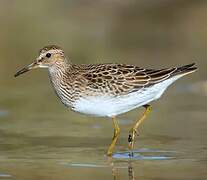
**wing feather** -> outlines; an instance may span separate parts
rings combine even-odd
[[[86,90],[95,93],[107,93],[112,95],[116,95],[125,94],[137,91],[144,87],[148,87],[160,82],[161,82],[169,78],[177,69],[178,68],[154,69],[146,69],[138,67],[132,65],[118,64],[98,64],[96,65],[86,65],[79,66],[79,69],[82,69],[82,76],[85,78],[86,82]]]

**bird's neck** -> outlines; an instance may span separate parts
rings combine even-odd
[[[49,76],[51,81],[53,85],[60,84],[60,83],[64,85],[66,85],[70,84],[70,80],[72,79],[71,76],[72,70],[73,72],[73,68],[72,64],[66,61],[61,61],[63,62],[60,62],[54,65],[49,67]]]
[[[66,62],[62,61],[64,62],[60,62],[56,63],[48,68],[49,70],[49,74],[52,76],[56,76],[62,74],[63,74],[69,71],[72,66],[70,63]]]
[[[53,66],[49,67],[49,77],[52,85],[57,95],[66,106],[71,106],[71,102],[69,97],[67,100],[66,96],[72,96],[73,90],[72,83],[72,79],[70,75],[72,70],[72,65],[68,63],[60,63],[60,64]]]

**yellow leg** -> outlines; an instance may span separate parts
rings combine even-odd
[[[134,126],[132,128],[129,133],[128,140],[129,145],[129,149],[132,150],[134,146],[135,140],[135,135],[139,135],[138,134],[137,130],[140,125],[145,119],[147,115],[148,115],[152,108],[150,105],[145,105],[142,107],[146,107],[144,108],[146,109],[141,118],[136,121]]]
[[[115,146],[119,135],[120,133],[120,129],[118,125],[117,121],[115,117],[113,117],[112,120],[113,120],[114,134],[112,141],[112,142],[109,147],[107,153],[108,156],[111,156],[113,152]]]

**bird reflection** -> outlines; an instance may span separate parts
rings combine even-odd
[[[112,174],[113,179],[116,180],[120,179],[119,176],[120,167],[115,166],[115,164],[112,159],[113,158],[109,158],[108,161],[109,165],[111,166]],[[127,163],[128,179],[131,180],[135,180],[135,175],[134,171],[133,164],[130,159]]]
[[[128,176],[129,178],[127,179],[131,180],[135,180],[134,174],[134,170],[132,164],[132,163],[130,160],[128,163]]]

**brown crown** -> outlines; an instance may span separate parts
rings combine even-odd
[[[60,47],[56,45],[49,45],[47,46],[46,46],[41,49],[40,49],[39,53],[41,54],[42,53],[53,49],[54,50],[62,50],[61,47]]]

